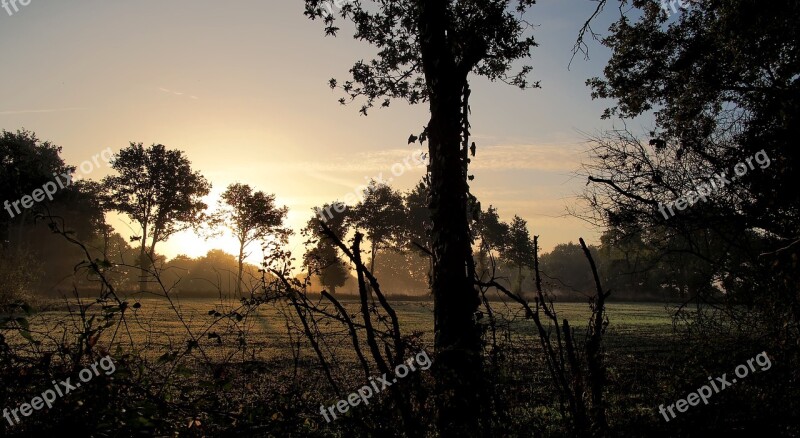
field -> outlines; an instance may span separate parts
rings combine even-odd
[[[110,352],[120,366],[114,385],[106,386],[118,392],[115,406],[132,411],[129,417],[116,419],[121,425],[133,420],[152,430],[148,410],[169,408],[161,418],[160,430],[166,430],[196,412],[209,424],[206,436],[237,432],[247,436],[372,436],[382,430],[392,436],[399,421],[393,403],[374,403],[356,415],[327,426],[318,413],[320,405],[330,405],[366,383],[347,329],[334,319],[307,316],[339,389],[332,391],[314,350],[304,333],[294,308],[283,300],[250,307],[231,300],[149,298],[136,301],[131,298],[124,313],[117,307],[104,308],[90,299],[80,303],[48,302],[41,311],[28,317],[33,346],[17,332],[7,332],[6,339],[22,357],[50,356],[50,364],[68,369],[74,360],[58,351],[65,345],[88,345],[97,353]],[[672,306],[654,303],[611,303],[607,305],[608,324],[603,341],[606,372],[605,395],[609,426],[620,435],[641,436],[698,436],[719,426],[732,430],[752,426],[746,416],[731,415],[731,407],[744,413],[756,403],[751,385],[742,384],[714,401],[719,404],[696,409],[682,416],[684,422],[664,422],[657,409],[660,404],[674,402],[706,380],[707,376],[730,372],[730,366],[759,352],[758,346],[718,344],[715,351],[693,344],[673,329]],[[536,430],[543,436],[565,436],[567,421],[533,325],[518,304],[494,301],[492,306],[497,317],[498,362],[489,365],[492,349],[486,346],[488,377],[493,393],[493,410],[499,436],[526,436],[519,431]],[[433,302],[392,300],[404,336],[415,338],[415,346],[433,354]],[[559,320],[569,319],[580,352],[591,309],[585,303],[556,303]],[[32,397],[47,377],[30,374],[16,388]],[[433,386],[432,371],[419,371],[414,388],[424,394]],[[363,321],[358,301],[341,301],[355,323]],[[162,403],[129,395],[151,390]],[[431,408],[424,397],[415,401],[420,412]],[[84,403],[103,392],[99,386],[96,393],[82,392]],[[704,424],[705,429],[685,430],[681,424]],[[491,340],[487,316],[479,320]],[[322,310],[336,315],[335,307],[320,303]],[[364,336],[360,331],[361,348],[369,358]],[[107,326],[100,336],[90,334],[100,326]],[[759,382],[757,388],[766,390],[767,381]],[[372,364],[370,375],[381,376]],[[379,317],[372,317],[380,329]]]
[[[140,300],[141,308],[127,310],[124,323],[117,329],[107,330],[97,343],[102,346],[114,343],[133,344],[140,347],[146,346],[149,355],[161,354],[177,347],[181,341],[190,338],[189,331],[211,357],[226,357],[235,349],[222,334],[227,329],[229,336],[240,330],[247,334],[247,341],[251,351],[251,359],[268,360],[290,351],[290,339],[287,333],[285,313],[288,309],[273,305],[264,305],[249,313],[240,312],[243,316],[241,322],[208,314],[212,309],[224,314],[240,306],[239,302],[202,299],[165,300],[152,298]],[[649,303],[611,303],[607,305],[609,324],[605,340],[606,349],[612,357],[638,354],[655,354],[665,351],[664,346],[672,336],[671,309],[663,304]],[[424,301],[396,301],[391,303],[396,310],[403,335],[421,331],[423,344],[431,352],[433,343],[433,303]],[[52,310],[39,313],[30,319],[31,331],[37,335],[60,340],[73,336],[82,325],[76,306],[72,304],[70,312],[63,310]],[[508,318],[513,333],[533,341],[534,325],[523,318],[521,307],[515,304],[495,302],[496,311]],[[556,303],[560,319],[567,318],[578,335],[585,329],[590,313],[588,305],[581,303]],[[356,301],[341,301],[352,315],[359,312],[359,305]],[[208,337],[208,333],[219,333],[223,342]],[[51,308],[65,308],[64,303],[53,302]],[[93,315],[91,308],[86,315]],[[94,312],[97,317],[103,312]]]

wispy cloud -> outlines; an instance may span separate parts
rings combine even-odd
[[[349,188],[355,187],[353,183],[350,179],[333,177],[320,172],[310,171],[306,168],[304,169],[307,176],[323,181],[334,184]]]
[[[168,89],[163,87],[159,87],[158,90],[164,93],[170,94],[178,96],[183,96],[186,94],[183,92],[181,92]],[[192,95],[185,96],[193,100],[197,100],[200,98],[196,97],[198,96]]]
[[[477,155],[472,161],[471,169],[490,170],[532,170],[556,172],[569,172],[578,169],[585,150],[583,146],[569,145],[497,145],[483,148],[478,148]]]
[[[68,111],[72,111],[85,110],[88,108],[74,107],[68,108],[41,109],[12,110],[0,111],[0,115],[14,115],[21,114],[44,113],[63,112]]]
[[[325,161],[286,161],[262,164],[256,164],[262,169],[266,167],[275,171],[286,171],[293,172],[302,171],[310,174],[322,172],[344,174],[360,173],[366,176],[371,176],[380,172],[389,173],[392,166],[397,163],[403,164],[406,160],[411,167],[416,167],[411,158],[413,153],[414,158],[421,152],[427,153],[427,148],[422,149],[409,145],[408,149],[394,149],[357,153],[347,157],[339,157]]]
[[[497,171],[510,170],[525,170],[555,172],[571,172],[579,168],[585,152],[584,145],[497,145],[478,148],[476,157],[472,159],[470,169]],[[285,162],[272,164],[278,170],[336,173],[355,173],[372,174],[376,172],[388,172],[393,164],[402,162],[413,153],[420,151],[419,145],[409,145],[408,149],[392,149],[359,153],[346,157],[325,161]],[[420,150],[427,152],[427,145]]]

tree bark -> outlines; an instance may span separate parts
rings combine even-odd
[[[370,270],[370,274],[375,275],[375,260],[378,249],[377,245],[375,242],[371,242],[371,249]]]
[[[430,95],[429,102],[431,117],[427,127],[430,161],[430,207],[432,225],[433,279],[435,338],[436,360],[434,369],[437,387],[438,429],[443,437],[470,437],[484,435],[486,424],[481,423],[482,363],[480,335],[474,318],[480,301],[472,276],[474,268],[468,217],[468,189],[465,156],[462,152],[462,106],[469,72],[459,68],[447,39],[448,19],[448,2],[420,0],[420,40],[424,72]]]
[[[147,231],[148,223],[142,224],[143,232],[141,239],[140,256],[140,267],[141,271],[140,280],[140,292],[147,292],[147,281],[149,265],[149,259],[147,256],[147,252],[146,248],[147,244]]]
[[[142,276],[140,286],[141,292],[147,292],[149,288],[148,280],[149,276],[149,269],[153,266],[153,262],[155,259],[155,247],[159,239],[159,233],[161,228],[157,219],[153,230],[151,238],[151,242],[149,250],[146,249],[146,243],[147,227],[145,224],[142,240]]]
[[[236,290],[237,297],[240,298],[242,297],[243,272],[243,265],[245,242],[241,238],[239,242],[240,244],[238,259],[238,270]]]

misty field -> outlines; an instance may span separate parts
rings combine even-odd
[[[238,301],[191,298],[169,300],[154,298],[138,300],[142,307],[126,309],[124,320],[116,330],[107,330],[98,340],[98,346],[131,346],[138,350],[142,349],[148,356],[159,355],[178,347],[192,337],[196,338],[210,357],[223,358],[240,349],[219,332],[223,326],[210,311],[226,312],[239,307]],[[673,335],[672,308],[660,303],[611,303],[607,307],[610,322],[605,340],[607,352],[613,357],[637,354],[656,354],[663,351]],[[245,359],[268,361],[291,351],[290,341],[286,326],[285,309],[272,305],[265,305],[246,315],[233,326],[225,326],[231,336],[241,331],[246,334],[249,356]],[[47,307],[61,310],[42,311],[30,318],[30,329],[36,339],[68,340],[82,327],[78,304],[72,302],[68,311],[63,301],[51,301]],[[421,332],[423,345],[429,350],[433,344],[433,303],[426,301],[392,301],[404,333]],[[498,313],[504,316],[515,335],[534,341],[534,326],[523,318],[522,307],[514,303],[495,303]],[[591,313],[586,303],[556,303],[559,319],[567,318],[579,336],[584,331]],[[352,315],[360,313],[360,304],[354,299],[343,299],[342,303]],[[102,316],[99,309],[87,311],[87,318]],[[309,345],[303,345],[303,354],[311,354]],[[219,333],[221,339],[209,337],[208,333]]]
[[[388,395],[381,395],[368,407],[339,419],[335,424],[326,424],[318,411],[368,383],[360,368],[349,332],[328,316],[306,319],[314,323],[331,373],[340,388],[332,391],[316,353],[298,325],[296,309],[283,299],[252,306],[232,300],[127,297],[123,310],[91,300],[42,302],[28,319],[32,344],[17,333],[8,333],[7,343],[33,359],[39,351],[58,351],[58,345],[84,345],[98,353],[110,352],[118,366],[112,387],[124,394],[129,388],[144,387],[166,400],[176,410],[158,417],[159,404],[128,398],[129,412],[117,419],[123,428],[132,421],[152,430],[197,416],[206,435],[273,436],[342,436],[360,428],[392,431],[385,421],[397,415]],[[711,375],[720,375],[736,363],[686,341],[684,327],[673,318],[675,307],[661,303],[607,303],[608,325],[602,342],[607,377],[605,395],[610,426],[621,433],[636,436],[640,430],[658,431],[648,436],[695,435],[703,430],[686,431],[679,423],[664,423],[657,406],[671,403]],[[505,425],[499,436],[567,436],[566,418],[532,321],[525,318],[522,307],[514,303],[493,300],[494,336],[486,314],[478,319],[487,339],[496,338],[495,350],[486,344],[487,366],[493,370],[488,379],[493,388],[492,413]],[[408,336],[410,350],[425,349],[433,358],[433,303],[429,301],[391,301],[404,336]],[[755,404],[749,384],[741,384],[709,405],[683,414],[686,422],[706,421],[706,432],[722,424],[735,428],[752,426],[746,416],[731,416],[727,407]],[[591,310],[587,303],[564,302],[555,304],[559,320],[568,319],[577,343],[583,343]],[[432,371],[416,370],[400,390],[424,407],[433,402],[423,394],[434,385]],[[340,301],[354,322],[363,321],[359,301],[345,298]],[[104,390],[99,386],[78,394],[86,404]],[[310,300],[323,312],[337,313],[332,305],[318,298]],[[86,327],[107,326],[98,337],[86,336]],[[33,378],[24,387],[35,393],[43,378]],[[362,335],[359,340],[363,352],[369,351]],[[67,356],[52,355],[54,365]],[[518,434],[526,429],[539,431],[533,435]],[[544,321],[553,339],[556,330]],[[373,316],[379,332],[382,318]],[[382,375],[373,367],[370,376]],[[763,386],[760,376],[751,381]],[[718,352],[731,347],[720,344]],[[750,354],[751,347],[738,346]],[[155,417],[168,423],[153,423]]]

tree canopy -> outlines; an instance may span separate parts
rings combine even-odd
[[[282,228],[288,209],[284,207],[276,207],[275,202],[275,196],[261,191],[255,191],[247,184],[234,183],[228,186],[226,190],[221,196],[217,210],[210,218],[211,225],[215,227],[224,227],[230,230],[239,243],[238,262],[238,276],[237,293],[241,293],[243,284],[243,266],[246,248],[253,243],[273,237],[284,243],[290,231]]]
[[[156,144],[146,148],[140,143],[131,143],[129,147],[120,150],[112,161],[111,166],[119,174],[107,177],[102,181],[106,191],[106,208],[125,214],[141,227],[142,235],[137,237],[141,241],[140,262],[143,271],[142,288],[146,287],[145,271],[149,268],[149,262],[154,259],[156,245],[177,232],[202,224],[207,206],[201,199],[209,193],[211,186],[200,173],[192,170],[191,164],[182,151],[176,150],[168,150],[164,145]]]

